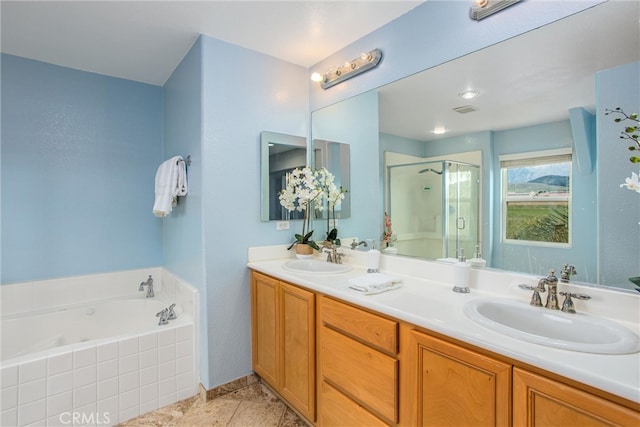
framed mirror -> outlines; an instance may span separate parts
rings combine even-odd
[[[280,192],[285,186],[287,173],[296,168],[303,168],[307,163],[307,139],[302,137],[278,133],[263,131],[260,138],[261,156],[261,221],[272,221],[298,219],[299,212],[288,213],[280,204],[278,196]]]

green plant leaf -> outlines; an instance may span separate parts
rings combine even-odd
[[[314,230],[310,230],[302,239],[301,242],[304,243],[308,243],[309,240],[313,234]]]
[[[337,239],[338,232],[339,231],[335,228],[328,233],[327,238],[328,241],[332,242]]]
[[[640,163],[640,157],[635,157],[635,156],[630,158],[630,161],[635,164],[636,163]]]

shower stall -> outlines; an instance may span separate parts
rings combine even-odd
[[[466,258],[472,258],[475,246],[480,244],[480,169],[478,165],[448,160],[395,165],[387,167],[387,210],[392,219],[395,242],[399,254],[434,259],[455,259],[458,249],[463,248]]]

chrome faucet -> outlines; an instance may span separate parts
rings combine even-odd
[[[337,252],[338,247],[333,243],[328,245],[325,243],[322,247],[323,253],[327,253],[327,262],[339,264],[342,264],[342,258],[345,254]]]
[[[169,320],[172,320],[177,319],[174,309],[176,305],[174,302],[173,304],[157,313],[156,312],[156,317],[160,318],[159,319],[158,325],[165,325],[169,323]]]
[[[355,250],[359,247],[357,246],[363,245],[365,248],[369,246],[368,245],[366,241],[362,241],[358,242],[357,241],[356,239],[353,239],[352,244],[351,242],[350,246],[352,250]]]
[[[139,291],[144,291],[144,286],[147,286],[147,289],[146,298],[151,298],[155,296],[154,294],[153,283],[153,279],[151,275],[150,274],[146,282],[141,282],[139,287]]]
[[[560,310],[563,312],[575,314],[576,313],[574,304],[572,298],[583,300],[587,300],[591,298],[589,295],[579,293],[563,292],[565,291],[559,292],[557,290],[558,281],[554,270],[550,270],[549,276],[539,279],[537,286],[533,286],[524,284],[519,285],[520,288],[534,291],[530,303],[533,306],[542,307],[542,301],[539,293],[544,292],[548,290],[547,300],[544,307],[554,310]],[[558,293],[566,298],[565,299],[561,309],[558,302]],[[544,288],[546,284],[547,289]]]
[[[156,314],[156,317],[159,317],[159,320],[158,325],[164,325],[169,323],[169,317],[168,319],[169,314],[169,310],[170,309],[166,308]]]
[[[554,310],[558,310],[560,309],[558,301],[557,288],[558,280],[555,274],[555,270],[550,270],[549,274],[545,279],[544,277],[544,282],[547,286],[548,292],[545,307]]]

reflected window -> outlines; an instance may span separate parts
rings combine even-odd
[[[504,156],[500,157],[502,177],[502,235],[504,243],[522,243],[538,245],[570,247],[571,238],[571,180],[572,158],[571,151],[562,150]]]

